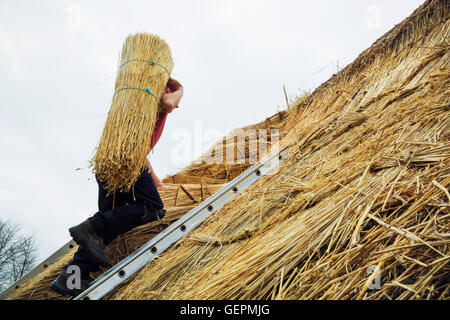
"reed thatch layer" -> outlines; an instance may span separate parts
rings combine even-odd
[[[298,102],[286,121],[291,129],[285,140],[296,139],[289,159],[282,163],[279,174],[264,179],[226,205],[188,236],[147,266],[129,283],[114,294],[113,299],[450,299],[450,192],[450,86],[449,45],[446,40],[450,32],[448,16],[448,1],[431,0],[424,3],[414,14],[383,37],[352,64],[319,88],[310,97]],[[380,287],[371,285],[375,279],[380,279]]]
[[[118,68],[115,90],[107,120],[95,155],[91,162],[95,173],[101,181],[105,181],[107,189],[111,192],[118,190],[128,191],[132,185],[137,179],[142,171],[149,148],[150,142],[157,116],[159,102],[169,78],[173,68],[173,63],[169,47],[166,42],[155,35],[141,33],[127,37],[124,43]]]

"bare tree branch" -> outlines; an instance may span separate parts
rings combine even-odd
[[[20,234],[20,226],[14,224],[8,221],[4,221],[0,218],[0,292],[1,292],[25,275],[35,264],[37,256],[37,249],[36,242],[33,236],[24,236]]]

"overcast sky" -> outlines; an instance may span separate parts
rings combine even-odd
[[[119,52],[126,36],[131,33],[146,32],[157,34],[166,40],[172,49],[175,65],[172,76],[184,84],[185,94],[178,110],[169,115],[163,135],[149,160],[160,177],[176,172],[200,155],[217,138],[236,128],[258,122],[286,108],[283,90],[284,84],[292,97],[305,90],[313,90],[339,69],[350,63],[377,39],[413,12],[424,0],[320,0],[314,1],[260,0],[82,1],[70,0],[64,1],[0,0],[0,217],[22,225],[26,233],[35,235],[40,249],[39,260],[43,260],[70,239],[68,228],[83,221],[97,211],[97,185],[88,164],[101,135],[112,98]],[[180,142],[187,146],[182,154],[173,154]]]

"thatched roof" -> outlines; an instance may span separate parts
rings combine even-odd
[[[295,138],[289,158],[282,163],[278,174],[264,178],[228,203],[195,230],[145,267],[106,298],[113,299],[449,299],[450,293],[450,211],[450,123],[449,2],[444,0],[428,0],[407,19],[382,37],[351,64],[322,85],[312,94],[299,100],[285,113],[278,125],[284,138],[282,144]],[[228,166],[226,170],[215,165],[192,164],[178,175],[165,179],[176,183],[162,197],[170,213],[165,221],[140,227],[117,239],[108,249],[110,257],[117,262],[135,249],[245,169],[246,165]],[[70,254],[15,292],[11,299],[60,299],[47,288]],[[381,273],[381,288],[372,290],[370,285],[377,273],[367,274],[373,268]],[[193,184],[180,186],[195,176],[197,180]],[[201,182],[200,176],[210,180]]]

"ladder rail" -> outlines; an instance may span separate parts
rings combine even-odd
[[[156,257],[197,227],[201,222],[219,209],[236,195],[244,190],[266,175],[273,169],[277,167],[281,161],[285,159],[285,154],[293,141],[291,141],[281,149],[273,153],[250,168],[217,192],[212,196],[182,217],[142,246],[91,283],[90,287],[72,300],[96,300],[102,298],[150,262]]]

